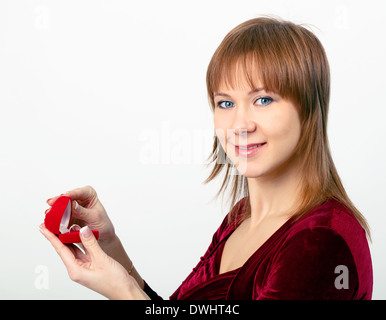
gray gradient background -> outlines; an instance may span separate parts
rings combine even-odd
[[[191,271],[207,248],[213,234],[227,212],[227,204],[212,200],[220,185],[220,179],[208,185],[201,185],[210,171],[203,166],[212,146],[213,122],[206,95],[205,80],[206,67],[215,49],[228,31],[245,20],[264,14],[271,14],[300,23],[310,24],[324,45],[331,65],[332,91],[329,119],[329,137],[334,160],[349,195],[368,220],[372,229],[373,243],[371,247],[374,271],[374,299],[384,299],[386,295],[385,224],[385,127],[385,41],[386,11],[384,1],[154,1],[8,1],[0,0],[0,216],[0,299],[105,299],[99,295],[71,281],[61,261],[54,250],[38,231],[38,225],[43,221],[47,198],[80,186],[91,185],[96,189],[116,228],[117,232],[140,273],[159,294],[167,299]]]

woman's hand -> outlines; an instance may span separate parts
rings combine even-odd
[[[99,231],[99,240],[102,246],[106,243],[113,242],[115,235],[115,230],[107,214],[105,209],[99,200],[96,191],[90,186],[79,188],[77,188],[67,192],[63,195],[69,196],[72,201],[72,219],[69,225],[76,224],[82,227],[88,225],[91,229]],[[47,202],[51,207],[59,196],[56,196],[47,200]]]
[[[137,282],[140,288],[144,288],[144,282],[137,270],[132,268],[132,262],[125,251],[118,237],[116,236],[114,228],[103,206],[99,200],[96,191],[90,186],[80,188],[76,188],[63,194],[70,197],[72,201],[72,217],[69,225],[76,224],[82,227],[87,225],[93,230],[99,230],[99,238],[98,243],[108,257],[115,262],[117,262],[127,270],[131,270],[131,274]],[[72,247],[68,247],[76,257],[84,257],[79,254],[80,250],[77,248]],[[59,196],[47,199],[47,203],[52,206]]]
[[[49,240],[61,258],[67,269],[69,276],[72,280],[101,294],[110,299],[129,299],[133,300],[150,299],[139,286],[136,280],[128,274],[127,270],[120,264],[109,256],[102,250],[88,226],[82,228],[80,232],[82,243],[86,253],[83,253],[79,248],[74,245],[66,245],[61,242],[56,235],[52,233],[42,224],[40,228],[41,233]]]

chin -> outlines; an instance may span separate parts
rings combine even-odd
[[[257,178],[263,175],[265,171],[260,167],[261,168],[252,165],[245,162],[240,161],[236,166],[235,164],[237,174],[240,175],[241,175],[247,178]]]

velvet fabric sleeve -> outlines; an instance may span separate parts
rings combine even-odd
[[[144,289],[143,291],[148,295],[151,300],[163,300],[163,298],[156,293],[147,283],[144,279]]]
[[[307,300],[311,299],[322,300],[330,299],[334,300],[347,299],[361,299],[361,297],[356,297],[358,286],[358,277],[357,270],[352,253],[344,239],[337,233],[333,230],[327,227],[318,227],[313,229],[310,228],[302,230],[291,237],[284,242],[282,248],[272,260],[269,272],[266,279],[263,283],[257,299],[260,300],[274,299],[287,300]]]

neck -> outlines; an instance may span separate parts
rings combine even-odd
[[[291,167],[284,170],[279,170],[260,177],[252,178],[247,178],[248,182],[248,188],[250,197],[251,213],[251,226],[256,226],[264,219],[268,217],[283,218],[289,218],[289,211],[294,208],[298,200],[299,195],[300,177],[300,171],[297,162],[291,165]]]

